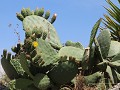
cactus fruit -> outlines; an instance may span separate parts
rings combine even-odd
[[[48,11],[50,10],[46,11],[45,16],[44,18],[47,19],[50,17],[50,11]]]
[[[51,19],[50,23],[53,24],[55,21],[57,16],[56,12]]]
[[[24,19],[23,15],[19,13],[16,13],[17,18],[21,21],[25,20]]]
[[[21,11],[21,15],[25,18],[27,15],[25,8],[24,7]]]
[[[42,9],[39,9],[38,14],[38,16],[43,16],[44,12],[44,8],[40,8]]]

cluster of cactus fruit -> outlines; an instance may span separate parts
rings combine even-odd
[[[120,42],[112,40],[110,31],[106,29],[102,30],[101,31],[97,38],[96,39],[96,34],[97,32],[102,19],[99,19],[94,26],[92,32],[91,30],[90,42],[88,48],[85,48],[78,42],[75,43],[71,41],[67,41],[63,46],[60,41],[56,31],[52,24],[56,19],[56,14],[54,14],[50,21],[46,20],[50,17],[50,11],[47,11],[44,16],[44,10],[43,8],[32,11],[28,8],[21,10],[21,13],[17,13],[17,17],[23,24],[23,29],[25,32],[25,36],[24,43],[19,43],[14,47],[11,48],[12,50],[15,54],[13,55],[5,50],[3,50],[3,54],[1,59],[1,63],[3,68],[7,75],[11,80],[9,84],[9,88],[12,90],[65,90],[67,89],[63,89],[67,86],[74,87],[75,83],[75,78],[77,74],[81,73],[84,77],[86,85],[95,85],[101,90],[104,86],[104,89],[107,89],[111,87],[111,86],[120,82],[120,61],[119,63],[120,57]]]

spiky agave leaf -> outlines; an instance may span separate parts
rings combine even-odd
[[[110,6],[110,8],[106,8],[105,6],[105,8],[107,11],[109,15],[104,15],[105,19],[104,19],[103,23],[106,27],[110,29],[112,38],[114,38],[112,39],[120,42],[120,17],[119,19],[120,12],[120,8],[116,6],[116,5],[109,0],[107,0],[107,2]],[[119,0],[119,2],[120,2],[120,1]]]

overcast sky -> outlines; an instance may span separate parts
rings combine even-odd
[[[18,30],[16,31],[20,33],[20,38],[22,43],[24,38],[24,33],[21,21],[19,21],[16,17],[16,12],[20,12],[20,11],[24,6],[24,8],[28,8],[28,7],[33,10],[37,7],[42,8],[40,7],[44,7],[45,10],[50,10],[51,12],[51,16],[55,13],[57,13],[58,16],[56,22],[55,21],[54,26],[56,29],[58,34],[61,41],[61,43],[65,43],[67,40],[71,40],[75,42],[81,42],[81,44],[86,48],[89,42],[90,33],[92,28],[95,23],[99,18],[103,17],[103,14],[106,14],[106,12],[103,6],[108,6],[105,0],[2,0],[0,4],[0,54],[2,54],[2,50],[5,48],[6,49],[10,50],[11,47],[16,45],[18,41],[18,37],[17,36],[14,32],[14,28]],[[115,2],[114,3],[118,4],[117,1],[118,0],[111,0]],[[11,28],[7,26],[10,24],[12,24]],[[16,25],[18,24],[19,26]]]

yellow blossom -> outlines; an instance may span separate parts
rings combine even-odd
[[[35,41],[31,44],[36,48],[38,46],[38,42],[36,41]]]

